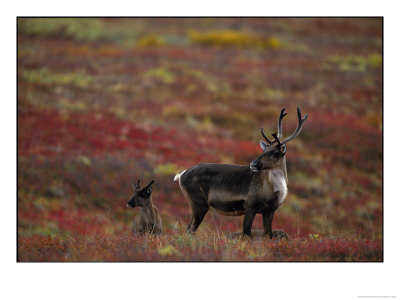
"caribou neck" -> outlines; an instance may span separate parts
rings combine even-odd
[[[284,177],[287,185],[288,183],[287,171],[286,164],[286,157],[283,157],[280,163],[278,168],[281,169],[284,175]]]
[[[153,205],[151,197],[150,200],[150,206],[140,207],[140,213],[145,217],[150,220],[154,220],[155,218],[154,206]]]
[[[262,180],[270,180],[272,174],[273,177],[276,173],[277,174],[283,175],[286,185],[288,184],[287,170],[286,165],[286,159],[284,156],[276,168],[265,170],[255,174],[259,174],[260,177],[261,175]]]

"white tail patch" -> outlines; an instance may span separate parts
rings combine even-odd
[[[174,180],[175,181],[177,181],[180,177],[186,170],[183,170],[183,171],[175,175]]]

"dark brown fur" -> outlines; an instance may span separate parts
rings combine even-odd
[[[255,215],[259,213],[263,215],[265,233],[272,238],[272,231],[271,226],[273,214],[279,205],[278,201],[280,191],[273,191],[273,189],[268,183],[270,174],[268,170],[263,170],[256,172],[253,171],[247,166],[220,164],[200,164],[185,171],[179,178],[182,189],[187,196],[192,210],[192,217],[188,227],[188,232],[195,232],[209,209],[213,209],[221,214],[235,216],[244,215],[243,233],[247,235],[251,235],[251,228]],[[285,176],[282,171],[282,176]],[[265,189],[262,187],[266,185]]]
[[[143,234],[146,233],[160,234],[162,231],[162,223],[160,215],[157,206],[153,205],[152,198],[152,190],[151,185],[155,182],[152,180],[150,184],[143,188],[140,188],[140,181],[138,181],[138,185],[133,187],[135,192],[129,202],[128,200],[127,206],[131,208],[138,206],[140,209],[139,213],[134,220],[132,229],[133,233]]]
[[[132,232],[135,233],[142,234],[146,233],[161,234],[162,230],[162,223],[160,215],[158,210],[156,206],[152,205],[151,207],[141,207],[139,213],[134,220],[132,228]]]

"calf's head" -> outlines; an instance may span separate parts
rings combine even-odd
[[[151,205],[151,199],[152,189],[151,185],[155,182],[154,178],[148,185],[142,188],[140,186],[140,180],[138,180],[138,182],[136,186],[132,184],[134,190],[134,194],[129,201],[128,200],[127,207],[131,208],[138,207],[147,207]]]

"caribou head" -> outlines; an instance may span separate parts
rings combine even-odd
[[[140,180],[139,178],[137,185],[132,184],[133,189],[134,193],[130,200],[128,201],[127,206],[127,207],[132,208],[137,206],[138,207],[146,207],[151,205],[151,201],[150,197],[152,193],[152,189],[151,186],[155,181],[154,179],[147,185],[141,189],[140,184]]]
[[[271,137],[275,138],[271,141],[265,134],[262,127],[261,129],[261,133],[265,140],[260,140],[260,145],[263,151],[263,153],[258,157],[250,163],[250,169],[255,172],[276,168],[285,156],[287,148],[286,145],[287,143],[297,137],[300,133],[302,129],[303,125],[309,115],[307,113],[303,119],[301,116],[301,111],[299,107],[297,107],[298,123],[297,127],[293,134],[285,139],[281,141],[283,135],[282,130],[282,122],[283,118],[288,114],[284,112],[285,108],[282,109],[280,115],[278,123],[278,133],[273,133]]]

